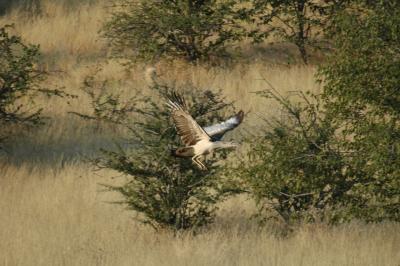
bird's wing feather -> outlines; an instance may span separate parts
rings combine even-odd
[[[220,123],[206,127],[204,127],[204,131],[212,138],[215,140],[217,140],[221,139],[224,134],[228,131],[232,130],[238,126],[242,122],[244,117],[244,113],[243,111],[239,111],[236,115]]]
[[[173,92],[172,98],[169,99],[168,105],[171,109],[171,115],[176,128],[177,132],[185,146],[195,145],[198,141],[203,140],[210,140],[210,138],[200,125],[196,122],[192,116],[188,113],[184,99],[179,95]]]

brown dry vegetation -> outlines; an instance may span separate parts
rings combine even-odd
[[[133,213],[125,210],[120,206],[106,203],[119,198],[114,193],[101,193],[102,187],[98,184],[119,182],[123,177],[114,178],[117,174],[110,171],[95,172],[80,159],[80,155],[94,152],[97,148],[112,144],[112,138],[119,137],[119,132],[106,127],[100,129],[67,113],[73,111],[90,112],[87,100],[79,90],[85,76],[93,72],[98,62],[103,61],[107,53],[106,44],[98,36],[99,27],[106,17],[106,11],[101,4],[92,6],[86,5],[68,12],[58,4],[51,1],[45,1],[43,17],[29,18],[17,10],[0,18],[0,25],[15,23],[15,30],[28,42],[40,44],[43,52],[43,68],[52,71],[46,85],[65,87],[68,92],[83,96],[67,105],[63,99],[42,100],[46,114],[53,119],[48,125],[21,136],[6,147],[9,153],[0,158],[0,265],[391,265],[400,266],[400,225],[388,223],[373,225],[354,223],[333,228],[322,225],[300,226],[299,230],[285,238],[280,237],[276,225],[270,225],[260,229],[252,216],[256,211],[253,201],[243,196],[237,197],[221,204],[216,222],[197,236],[186,234],[177,238],[166,232],[157,232],[136,222]],[[259,125],[259,117],[280,114],[275,105],[260,99],[251,92],[267,88],[266,79],[283,93],[290,95],[291,91],[309,89],[317,93],[321,86],[314,81],[315,67],[277,65],[272,63],[281,56],[274,58],[262,58],[251,64],[238,64],[230,68],[209,68],[179,64],[157,64],[156,69],[163,81],[183,84],[188,81],[202,88],[221,89],[228,99],[236,101],[236,106],[247,111],[246,126]],[[119,86],[129,94],[137,90],[146,90],[145,70],[146,66],[138,65],[128,71],[115,62],[105,63],[100,77],[124,80]],[[239,133],[246,134],[243,126]]]

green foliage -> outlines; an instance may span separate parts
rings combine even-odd
[[[115,150],[102,150],[102,156],[94,161],[101,168],[113,169],[126,176],[126,182],[119,186],[106,186],[110,190],[119,192],[124,198],[123,204],[127,204],[128,208],[140,214],[140,220],[151,225],[156,229],[164,228],[176,231],[196,228],[210,223],[213,219],[217,201],[225,194],[218,182],[218,176],[222,168],[216,164],[219,158],[224,157],[224,153],[208,158],[206,163],[210,171],[201,171],[188,159],[176,158],[171,155],[171,148],[182,146],[170,118],[170,112],[166,105],[166,98],[175,89],[170,87],[157,84],[151,87],[149,95],[139,93],[123,102],[124,97],[110,89],[111,83],[99,81],[91,76],[85,83],[85,90],[92,99],[94,110],[93,114],[80,115],[85,118],[111,122],[128,130],[130,136],[128,145]],[[221,119],[225,110],[231,110],[232,106],[224,102],[220,94],[209,91],[203,91],[188,85],[180,91],[186,96],[191,115],[198,120],[201,125],[208,124]]]
[[[387,218],[400,220],[400,122],[400,99],[399,95],[400,75],[400,7],[397,1],[378,1],[372,5],[368,4],[362,11],[344,13],[339,16],[331,31],[336,51],[331,56],[329,62],[321,71],[325,83],[324,96],[328,110],[335,119],[335,123],[343,129],[344,134],[348,136],[345,148],[352,155],[349,159],[349,163],[357,169],[364,178],[360,180],[359,195],[368,201],[363,205],[355,208],[354,212],[359,212],[361,217],[368,217],[372,220]]]
[[[323,94],[311,100],[302,95],[300,104],[293,104],[273,89],[260,93],[278,102],[284,111],[285,119],[266,120],[269,127],[262,139],[254,142],[244,167],[238,169],[239,175],[245,180],[263,210],[272,208],[287,222],[300,220],[313,221],[321,219],[335,223],[357,218],[365,221],[400,220],[400,111],[399,106],[400,60],[400,7],[385,3],[372,6],[365,5],[336,17],[330,31],[335,49],[328,61],[322,68],[320,74],[324,82]]]
[[[226,45],[239,40],[245,35],[245,29],[237,22],[243,14],[237,6],[237,0],[221,1],[213,0],[201,1],[197,0],[159,1],[143,1],[119,0],[117,5],[112,14],[112,18],[105,24],[104,31],[105,36],[109,39],[118,54],[128,51],[134,58],[147,60],[160,57],[175,58],[180,58],[190,61],[194,61],[227,56]]]
[[[282,109],[282,118],[274,118],[266,120],[267,128],[262,137],[257,139],[251,138],[251,148],[247,159],[240,168],[236,169],[238,173],[245,181],[260,207],[261,212],[270,217],[276,217],[273,213],[278,214],[285,222],[326,220],[331,223],[338,219],[338,212],[335,212],[334,208],[350,200],[347,194],[352,189],[352,180],[346,179],[347,172],[343,170],[347,167],[345,159],[339,148],[337,136],[335,135],[336,129],[331,123],[331,118],[322,114],[319,97],[314,96],[310,98],[299,92],[301,103],[296,104],[281,95],[276,90],[272,89],[258,93],[265,97],[277,101]],[[266,212],[271,209],[275,212]]]
[[[0,61],[0,138],[3,138],[10,134],[13,126],[37,125],[42,123],[41,109],[34,106],[33,99],[40,94],[49,95],[63,95],[61,91],[45,89],[40,86],[40,82],[44,79],[46,73],[39,70],[37,66],[40,54],[38,46],[24,44],[20,37],[10,34],[9,31],[10,26],[0,28],[0,52],[1,56]]]
[[[330,21],[333,14],[345,6],[350,1],[344,0],[333,1],[329,0],[318,1],[312,0],[258,0],[253,2],[253,8],[250,9],[253,17],[258,25],[265,25],[268,27],[264,30],[257,29],[251,34],[256,41],[260,41],[272,34],[282,40],[296,45],[300,53],[302,60],[306,65],[308,62],[308,56],[307,47],[319,47],[321,42],[320,37],[323,30]]]

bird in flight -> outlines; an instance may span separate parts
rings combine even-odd
[[[173,92],[167,104],[171,109],[171,116],[176,128],[177,132],[180,137],[182,142],[186,146],[172,150],[172,155],[179,157],[191,157],[193,162],[202,170],[207,170],[206,166],[200,161],[200,157],[209,154],[214,150],[226,148],[233,148],[238,146],[236,143],[228,141],[220,141],[225,133],[235,128],[243,121],[244,115],[243,111],[238,112],[236,115],[223,122],[207,127],[202,128],[189,113],[183,97],[175,92]]]

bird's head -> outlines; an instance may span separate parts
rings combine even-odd
[[[239,144],[233,141],[229,141],[228,143],[230,146],[235,148],[239,146]]]
[[[221,146],[218,148],[235,148],[239,146],[239,144],[235,142],[231,141],[226,141],[222,142],[219,146]]]

